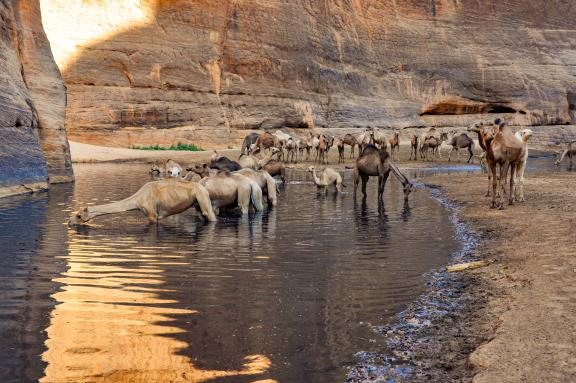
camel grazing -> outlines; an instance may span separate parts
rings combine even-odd
[[[172,177],[179,177],[183,170],[181,166],[176,162],[170,159],[168,159],[163,165],[159,165],[155,163],[152,166],[150,172],[152,174],[164,175],[168,175]]]
[[[345,151],[344,141],[340,138],[336,138],[335,141],[335,146],[337,147],[338,151],[339,159],[338,163],[343,163],[345,162],[344,149]]]
[[[458,150],[466,148],[469,152],[469,157],[467,161],[469,164],[472,159],[474,154],[474,141],[465,133],[460,133],[462,134],[457,134],[452,137],[448,142],[451,147],[448,156],[448,161],[451,161],[451,154],[454,149],[458,152]]]
[[[341,137],[341,141],[342,141],[344,146],[347,145],[351,147],[350,158],[355,158],[355,147],[358,146],[358,142],[356,137],[349,133],[348,133]]]
[[[418,144],[418,135],[412,133],[410,134],[411,146],[411,152],[409,160],[412,160],[412,156],[414,160],[417,160]]]
[[[103,205],[85,207],[74,213],[71,217],[69,222],[72,224],[79,224],[90,220],[98,216],[135,210],[139,210],[146,215],[150,222],[155,222],[169,216],[183,212],[192,206],[196,203],[198,204],[203,216],[210,221],[215,221],[216,219],[211,203],[209,193],[206,188],[195,182],[191,182],[174,179],[167,179],[149,182],[144,185],[133,195],[123,200]]]
[[[251,133],[244,138],[241,149],[241,155],[245,154],[249,155],[252,150],[253,145],[255,145],[260,135],[259,133]]]
[[[518,185],[514,196],[515,200],[521,202],[525,202],[524,191],[524,174],[528,158],[529,153],[528,146],[528,141],[533,134],[533,131],[529,129],[524,129],[516,133],[515,137],[522,142],[523,146],[523,151],[521,156],[521,160],[517,163],[516,170],[516,178]]]
[[[390,145],[390,150],[393,161],[394,159],[394,154],[396,151],[397,157],[396,155],[396,160],[400,159],[399,158],[400,143],[398,130],[395,130],[393,136],[388,138],[387,140],[389,145]]]
[[[263,193],[266,193],[268,200],[272,206],[277,206],[277,191],[278,193],[276,182],[272,176],[267,172],[263,170],[256,170],[246,168],[235,172],[251,179],[257,183],[262,190]]]
[[[576,141],[572,141],[565,144],[565,147],[563,151],[560,155],[559,159],[555,161],[555,165],[559,165],[566,156],[569,158],[570,162],[570,166],[572,166],[574,156],[575,158],[576,156],[576,149],[575,147],[574,149],[572,144]]]
[[[356,165],[354,171],[354,196],[355,198],[357,189],[360,179],[362,180],[362,192],[365,199],[367,197],[366,186],[370,176],[378,176],[378,200],[382,202],[385,185],[391,171],[398,179],[402,183],[404,195],[406,201],[413,187],[409,180],[394,166],[392,166],[387,150],[384,148],[380,148],[368,143],[356,161]]]
[[[212,206],[217,214],[221,208],[234,206],[238,206],[243,214],[248,214],[251,203],[257,211],[263,211],[262,198],[262,190],[256,182],[242,174],[232,173],[228,171],[221,171],[216,174],[211,174],[207,177],[202,178],[199,184],[205,187],[209,194]]]
[[[491,174],[492,174],[492,195],[491,208],[497,208],[504,209],[504,199],[506,196],[506,183],[508,170],[511,170],[510,185],[509,205],[514,203],[515,172],[519,162],[522,161],[522,156],[524,149],[523,142],[517,139],[512,131],[505,122],[498,118],[493,123],[495,129],[491,130],[484,130],[483,135],[484,142],[487,148],[486,153]],[[496,191],[497,188],[501,191],[499,203],[496,202]],[[499,165],[500,177],[497,176],[496,169]]]
[[[318,188],[319,189],[324,189],[326,194],[329,186],[333,184],[338,192],[342,192],[342,187],[346,187],[342,182],[342,177],[338,172],[333,169],[328,167],[321,171],[317,174],[314,166],[309,166],[308,171],[312,173],[314,181]]]

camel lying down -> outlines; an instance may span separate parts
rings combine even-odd
[[[153,222],[175,214],[181,213],[197,203],[204,217],[210,221],[216,221],[209,194],[206,188],[197,183],[174,179],[166,179],[164,180],[148,182],[144,185],[133,195],[123,200],[103,205],[85,207],[74,213],[69,220],[70,224],[79,224],[90,220],[101,215],[111,214],[135,210],[139,210],[146,215],[149,220]]]

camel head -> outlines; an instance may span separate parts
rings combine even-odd
[[[413,188],[413,184],[409,182],[407,182],[403,184],[403,189],[404,197],[405,201],[407,201],[411,192],[412,192]]]
[[[157,174],[161,173],[160,167],[157,163],[153,164],[151,168],[149,173],[152,174]]]
[[[74,225],[82,224],[90,219],[88,209],[87,207],[84,207],[71,215],[69,222],[69,224]]]
[[[314,166],[309,166],[307,170],[309,171],[307,172],[312,172],[316,169],[315,168]]]
[[[524,129],[520,131],[520,133],[521,137],[524,142],[527,142],[533,134],[533,131],[530,129]]]
[[[210,159],[212,161],[216,161],[218,158],[218,152],[215,150],[214,150],[212,155]]]
[[[209,176],[209,170],[210,170],[207,164],[205,163],[203,164],[196,164],[186,169],[187,171],[191,171],[199,175],[203,178]]]
[[[479,133],[483,129],[484,123],[482,122],[477,122],[472,125],[473,126],[468,127],[467,131],[469,131]]]

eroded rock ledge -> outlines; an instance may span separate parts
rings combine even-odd
[[[69,91],[67,126],[72,139],[87,143],[120,146],[156,143],[168,144],[178,140],[221,145],[244,135],[247,129],[312,126],[351,129],[357,126],[460,126],[496,115],[508,117],[513,125],[562,125],[575,123],[576,88],[573,81],[576,74],[576,8],[564,0],[535,0],[487,1],[467,0],[385,1],[363,0],[326,2],[303,0],[184,1],[136,0],[110,2],[71,0],[41,0],[45,26]]]

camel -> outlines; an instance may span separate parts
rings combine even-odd
[[[210,162],[209,165],[210,168],[221,170],[234,171],[240,170],[242,168],[240,164],[238,162],[231,160],[228,158],[224,156],[218,156],[215,158],[213,157]]]
[[[355,157],[354,153],[355,149],[355,148],[358,144],[357,138],[351,134],[349,133],[344,135],[341,139],[341,142],[342,140],[344,146],[347,145],[351,147],[350,159]]]
[[[330,143],[328,138],[324,135],[320,135],[319,137],[319,141],[317,149],[317,162],[321,163],[328,163],[327,157],[327,153],[328,153],[330,146],[329,148]]]
[[[397,154],[396,159],[400,158],[399,157],[400,144],[399,137],[399,132],[395,129],[393,136],[388,138],[387,139],[388,143],[390,146],[390,150],[393,161],[394,159],[394,151]]]
[[[255,145],[259,150],[264,151],[265,149],[269,149],[273,147],[280,148],[280,142],[278,138],[274,135],[273,135],[268,132],[263,132],[257,139]]]
[[[523,191],[524,187],[524,174],[528,158],[529,153],[528,148],[528,141],[533,134],[533,131],[529,129],[524,129],[516,133],[515,137],[522,142],[523,146],[523,151],[521,156],[521,160],[517,163],[516,170],[516,178],[518,185],[514,197],[517,201],[521,202],[525,202],[525,199]]]
[[[487,149],[486,154],[492,179],[492,195],[491,208],[497,208],[504,209],[504,199],[506,196],[506,182],[509,168],[511,172],[509,192],[510,190],[509,201],[510,206],[514,203],[515,172],[519,162],[521,162],[524,149],[523,142],[517,139],[512,131],[505,122],[498,118],[493,123],[495,130],[483,130],[483,138]],[[501,191],[499,203],[496,202],[496,191],[497,188]],[[500,173],[499,179],[496,172],[498,164]]]
[[[298,159],[299,161],[303,161],[304,159],[304,151],[308,149],[308,145],[306,140],[304,139],[299,139],[297,140],[298,154]]]
[[[182,172],[182,168],[179,164],[169,158],[163,165],[159,165],[155,163],[152,166],[150,172],[151,174],[168,175],[172,177],[179,177]]]
[[[366,186],[370,176],[378,176],[378,200],[382,202],[385,185],[391,171],[398,179],[402,183],[405,200],[408,200],[408,197],[412,190],[413,186],[411,182],[390,162],[388,151],[384,148],[379,148],[372,144],[368,144],[364,149],[356,161],[356,165],[354,171],[354,197],[356,197],[356,193],[360,178],[362,181],[362,192],[365,199],[367,197]]]
[[[314,181],[318,188],[319,189],[323,189],[326,194],[328,190],[328,186],[334,185],[337,191],[338,192],[342,192],[342,187],[346,187],[342,182],[342,177],[338,172],[331,168],[326,168],[317,174],[314,166],[309,166],[308,171],[312,173]]]
[[[478,137],[478,141],[480,146],[484,152],[480,159],[481,166],[485,162],[488,169],[488,187],[485,196],[489,197],[491,193],[490,189],[492,184],[492,174],[489,170],[491,166],[490,164],[491,158],[488,157],[486,153],[487,151],[487,143],[485,142],[484,135],[485,132],[491,132],[493,129],[493,127],[484,126],[484,122],[476,122],[466,130],[476,133]]]
[[[418,135],[412,133],[410,134],[411,144],[411,152],[409,160],[412,160],[412,156],[414,160],[417,160],[418,142]]]
[[[344,149],[345,149],[344,145],[344,141],[340,138],[336,138],[335,141],[335,146],[337,147],[339,156],[339,163],[343,163],[345,162]]]
[[[387,146],[388,138],[386,134],[382,130],[378,129],[377,130],[373,129],[370,133],[370,143],[376,145],[377,145],[382,148],[386,148]]]
[[[287,139],[284,145],[287,151],[287,161],[290,162],[297,162],[298,156],[298,147],[297,140],[292,137],[288,138],[290,139]]]
[[[245,137],[242,144],[241,151],[241,155],[244,154],[250,154],[251,151],[257,140],[260,135],[259,133],[251,133]]]
[[[251,179],[257,183],[262,190],[262,192],[266,192],[269,201],[272,206],[276,206],[277,202],[277,191],[278,193],[276,182],[272,176],[267,172],[263,170],[256,171],[256,170],[246,168],[235,172]]]
[[[555,165],[559,165],[566,156],[568,157],[570,161],[570,165],[572,166],[574,156],[575,158],[576,156],[576,148],[573,148],[572,144],[576,141],[574,141],[566,143],[565,147],[563,151],[560,155],[559,159],[555,161]]]
[[[357,136],[356,137],[357,142],[359,149],[359,154],[361,153],[365,145],[369,144],[371,139],[371,133],[372,129],[371,127],[367,127],[364,131]]]
[[[474,141],[465,133],[463,133],[454,135],[447,143],[451,146],[448,157],[448,161],[451,161],[451,154],[454,149],[458,152],[459,149],[467,148],[469,152],[469,157],[467,161],[469,164],[472,159],[474,154]]]
[[[267,163],[263,165],[262,165],[261,169],[264,170],[269,173],[272,177],[279,176],[284,183],[286,182],[285,167],[285,166],[282,162],[274,160],[272,160]]]
[[[191,182],[173,179],[162,180],[149,182],[144,185],[133,195],[123,200],[103,205],[83,207],[72,215],[70,219],[70,224],[79,224],[90,220],[98,216],[135,210],[139,210],[146,215],[149,221],[154,222],[169,216],[181,213],[197,203],[204,217],[210,221],[215,221],[216,219],[211,203],[209,193],[206,188],[195,182]]]
[[[306,148],[306,160],[307,162],[310,158],[310,152],[312,148],[314,148],[315,141],[314,143],[315,138],[314,134],[310,131],[308,131],[307,136],[305,141],[306,143],[305,150]]]
[[[245,155],[241,154],[238,163],[242,169],[247,168],[257,170],[261,168],[265,164],[268,162],[276,155],[281,151],[277,148],[273,148],[267,153],[266,153],[262,159],[260,159],[254,155]]]
[[[210,173],[206,177],[206,166],[202,166],[202,175],[205,177],[198,183],[205,187],[209,194],[213,209],[218,214],[220,208],[234,206],[238,206],[243,214],[247,214],[251,203],[254,207],[258,212],[263,210],[262,201],[262,190],[258,184],[250,178],[243,175],[226,171],[221,171],[216,174]]]

